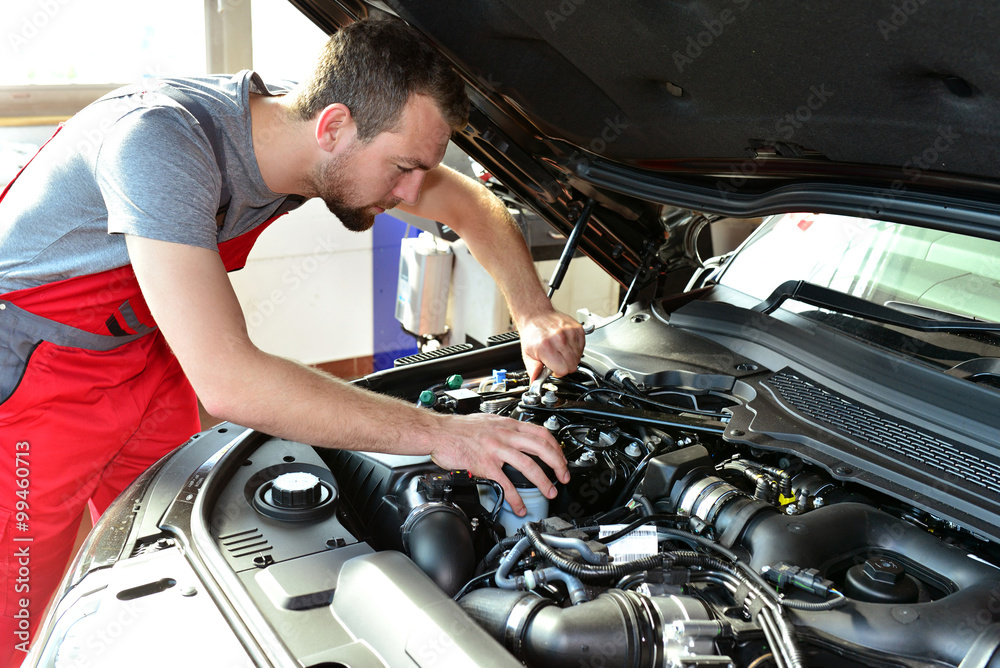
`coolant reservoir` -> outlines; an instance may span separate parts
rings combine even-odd
[[[537,522],[547,518],[549,509],[549,500],[522,474],[506,463],[502,470],[513,483],[526,507],[527,513],[523,518],[514,514],[509,503],[505,500],[497,519],[504,527],[508,536],[512,535],[527,522]],[[497,498],[495,493],[492,489],[480,487],[481,504],[489,510],[493,509]],[[554,480],[554,472],[537,458],[533,458],[540,464],[550,480]]]

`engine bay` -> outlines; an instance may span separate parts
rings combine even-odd
[[[993,631],[1000,609],[1000,559],[989,537],[934,510],[934,498],[885,494],[877,480],[829,460],[816,441],[837,447],[839,434],[817,431],[801,401],[782,403],[796,379],[831,395],[832,391],[792,368],[769,368],[708,339],[668,327],[654,310],[638,309],[590,336],[586,358],[576,374],[531,385],[524,370],[494,368],[491,373],[452,373],[461,360],[449,362],[447,375],[420,373],[399,392],[426,409],[446,413],[489,412],[544,426],[563,447],[572,477],[550,502],[513,469],[506,470],[529,508],[526,518],[513,515],[498,484],[460,471],[443,471],[426,459],[306,447],[291,457],[288,443],[273,438],[236,475],[213,509],[212,534],[249,590],[278,608],[302,611],[337,604],[347,581],[340,570],[353,557],[395,551],[403,553],[517,662],[532,666],[987,666],[997,645]],[[748,432],[779,421],[783,438],[762,441]],[[648,322],[658,323],[645,341],[634,332]]]

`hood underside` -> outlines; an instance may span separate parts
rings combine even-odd
[[[664,2],[575,0],[498,0],[494,2],[391,0],[384,2],[293,0],[300,9],[328,31],[348,20],[388,10],[425,33],[467,79],[475,109],[468,130],[455,140],[566,232],[576,214],[569,202],[593,197],[600,206],[594,216],[614,238],[605,247],[623,246],[635,262],[657,227],[639,201],[657,202],[724,215],[746,217],[792,210],[811,210],[881,218],[992,237],[1000,230],[1000,186],[1000,84],[993,65],[1000,60],[1000,14],[990,2],[943,3],[929,0],[829,3],[815,1],[705,0]],[[611,261],[610,272],[622,280],[626,267]],[[637,226],[638,236],[623,230]]]
[[[926,169],[985,177],[1000,175],[1000,109],[995,65],[1000,59],[1000,16],[992,3],[909,1],[828,3],[824,2],[737,0],[669,2],[570,0],[539,2],[527,0],[475,3],[453,2],[392,2],[396,12],[434,38],[468,74],[514,104],[544,133],[625,163],[699,159],[742,160],[761,147],[787,149],[788,156],[809,155],[840,163],[898,166],[917,160],[928,163]],[[943,136],[950,148],[927,162],[921,156]]]

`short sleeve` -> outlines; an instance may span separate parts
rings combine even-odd
[[[211,146],[196,120],[187,118],[187,112],[179,108],[156,106],[131,110],[107,129],[96,162],[95,177],[107,209],[109,234],[122,233],[153,239],[202,247],[217,250],[217,216],[221,179]]]

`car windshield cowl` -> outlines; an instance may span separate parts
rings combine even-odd
[[[772,313],[788,299],[849,315],[857,316],[887,324],[895,325],[923,332],[958,332],[977,331],[1000,332],[1000,323],[986,321],[949,314],[953,317],[947,319],[927,317],[906,312],[894,307],[876,304],[860,298],[804,281],[792,280],[779,285],[768,298],[759,303],[753,310],[766,314]],[[939,311],[918,306],[922,313],[946,313]]]

